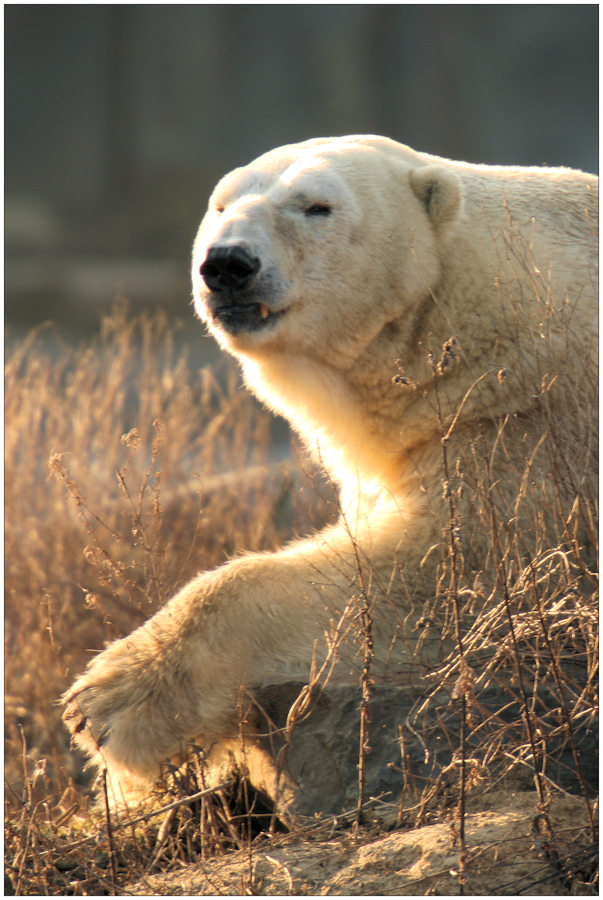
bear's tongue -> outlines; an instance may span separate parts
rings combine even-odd
[[[267,305],[263,303],[259,303],[259,308],[261,316],[263,319],[267,318],[269,314],[269,310]]]

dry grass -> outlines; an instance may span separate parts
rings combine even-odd
[[[51,847],[86,814],[91,777],[81,756],[70,749],[57,700],[93,654],[142,623],[199,570],[215,567],[242,549],[270,550],[326,521],[328,507],[311,492],[307,503],[297,467],[276,462],[269,417],[242,387],[234,362],[193,372],[184,353],[176,351],[174,333],[162,315],[130,319],[122,308],[103,321],[100,338],[77,350],[63,345],[53,329],[40,329],[8,348],[6,369],[5,510],[6,799],[9,809],[9,873],[21,893],[63,893],[74,880],[68,860],[45,881],[47,862],[31,869],[32,840]],[[86,879],[105,878],[106,850],[87,854]],[[87,827],[96,828],[95,812]]]
[[[203,754],[195,747],[184,769],[164,772],[161,814],[126,824],[89,805],[90,776],[83,773],[84,760],[71,750],[56,701],[92,654],[139,625],[198,570],[215,567],[240,550],[269,550],[326,522],[337,509],[315,494],[300,495],[301,473],[293,466],[272,464],[270,418],[240,386],[234,365],[193,373],[162,316],[132,319],[117,308],[94,343],[76,350],[63,346],[52,331],[34,333],[8,351],[6,379],[6,833],[8,888],[22,894],[121,894],[118,884],[234,849],[250,854],[242,892],[253,892],[252,841],[273,817],[244,778],[220,791],[172,806],[206,788]],[[500,770],[524,772],[539,793],[541,842],[551,860],[555,852],[546,828],[553,787],[551,749],[582,777],[576,748],[597,710],[597,620],[594,560],[596,536],[596,499],[575,488],[579,501],[568,507],[566,486],[527,480],[529,461],[506,460],[517,469],[517,503],[538,511],[528,535],[504,511],[509,499],[492,475],[492,451],[477,439],[467,445],[462,461],[443,456],[443,480],[449,515],[443,525],[447,543],[423,612],[424,634],[435,627],[443,637],[443,664],[429,674],[434,688],[400,732],[405,789],[393,812],[398,825],[421,826],[460,804],[456,820],[463,839],[465,797]],[[436,731],[450,747],[452,763],[417,782],[405,761],[404,733],[430,743]],[[370,572],[364,590],[364,722],[370,722]],[[473,534],[458,534],[459,518],[491,537],[487,557],[476,561],[468,551]],[[502,706],[485,716],[484,699],[494,691]],[[594,816],[589,787],[582,785],[592,831]],[[442,359],[433,364],[435,387],[443,376]],[[442,709],[442,688],[456,701]],[[362,805],[348,820],[361,819]],[[592,886],[592,869],[582,879]],[[591,534],[590,546],[578,535]]]

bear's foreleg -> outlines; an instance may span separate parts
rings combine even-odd
[[[161,762],[180,753],[193,738],[206,746],[221,738],[234,736],[237,731],[237,695],[240,685],[257,685],[268,680],[304,679],[308,674],[314,653],[327,655],[328,631],[360,589],[358,573],[360,547],[353,548],[346,530],[335,528],[313,540],[299,542],[277,553],[244,556],[193,580],[147,623],[127,637],[113,643],[91,662],[84,673],[65,696],[65,719],[76,740],[97,765],[106,767],[110,772],[150,781],[158,774]],[[394,558],[390,548],[385,548],[385,557]]]

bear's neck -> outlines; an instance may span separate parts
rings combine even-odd
[[[412,449],[428,437],[413,425],[417,416],[410,415],[409,425],[414,433],[409,433],[402,427],[409,411],[418,398],[411,392],[401,392],[390,380],[397,370],[392,360],[392,373],[363,370],[364,378],[360,379],[361,391],[348,372],[341,372],[306,357],[277,354],[258,361],[241,359],[247,384],[256,395],[273,410],[288,419],[315,458],[321,463],[336,483],[366,493],[373,493],[381,489],[395,493],[399,491],[401,481],[408,481]]]

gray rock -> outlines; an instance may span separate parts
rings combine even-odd
[[[357,807],[361,691],[359,685],[331,684],[313,696],[308,710],[297,718],[286,741],[286,726],[290,709],[305,685],[292,682],[263,688],[254,692],[255,706],[246,713],[247,727],[255,736],[246,736],[244,753],[240,741],[214,748],[210,761],[216,777],[223,778],[228,769],[247,767],[252,784],[270,798],[282,819],[291,821],[300,816],[337,815]],[[405,788],[405,805],[418,800],[426,787],[435,786],[440,801],[453,803],[458,791],[458,765],[447,768],[458,752],[460,729],[460,701],[451,701],[449,693],[442,690],[416,715],[424,702],[415,686],[383,683],[374,686],[371,693],[369,747],[365,765],[365,800],[375,797],[397,804]],[[510,765],[508,754],[527,744],[520,703],[502,689],[485,691],[471,704],[466,755],[479,763],[481,783],[494,779],[517,789],[534,787],[531,763]],[[557,718],[547,740],[546,775],[568,792],[579,793],[580,785],[570,744]],[[592,790],[596,791],[597,759],[597,736],[595,723],[577,730],[583,773]],[[555,707],[553,695],[540,697],[541,724]],[[402,765],[400,732],[403,738],[405,759]],[[483,765],[486,754],[491,758]]]

